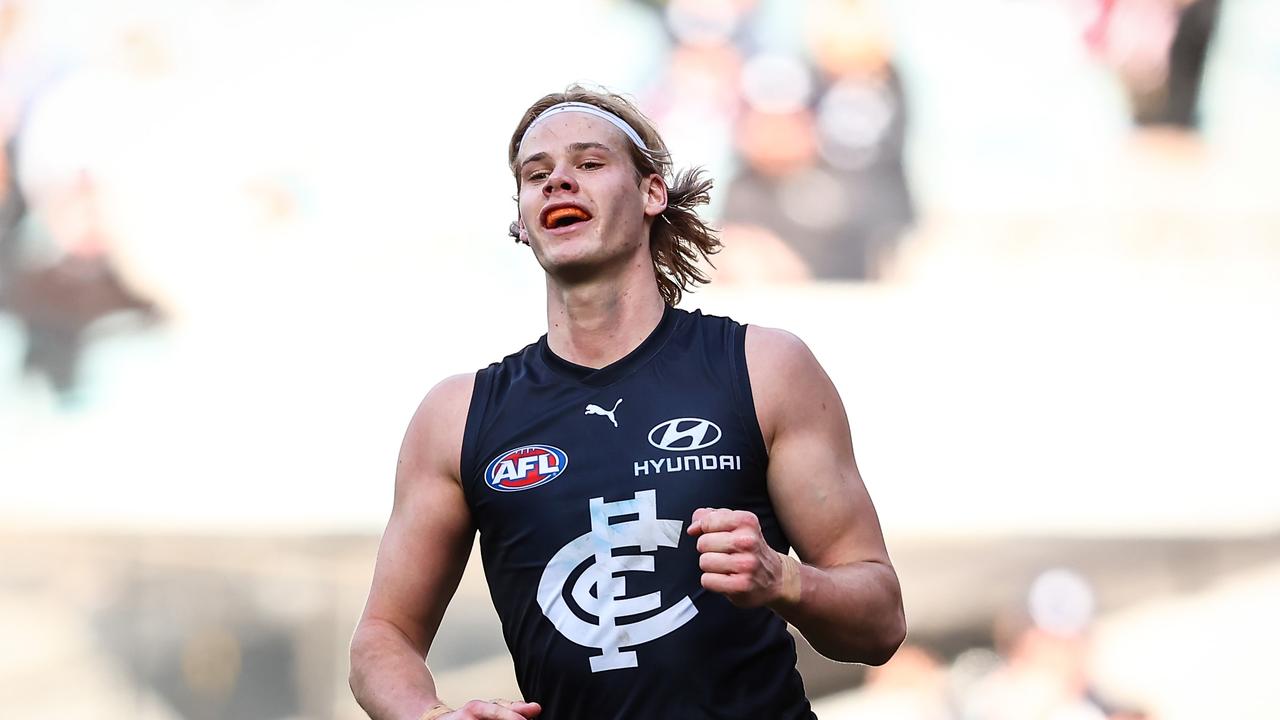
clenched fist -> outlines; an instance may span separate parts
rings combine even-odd
[[[697,549],[700,553],[699,564],[702,571],[701,583],[704,588],[723,594],[735,605],[741,607],[756,607],[778,603],[794,603],[800,601],[800,578],[798,562],[793,558],[773,550],[763,537],[758,518],[752,512],[723,509],[701,508],[694,512],[687,532],[697,539]]]
[[[529,720],[538,716],[542,712],[539,704],[520,701],[498,700],[487,701],[473,700],[456,710],[440,705],[426,712],[420,720]]]

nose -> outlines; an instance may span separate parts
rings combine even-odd
[[[558,166],[552,170],[551,174],[543,185],[542,191],[547,197],[557,191],[575,192],[579,189],[575,179],[561,167]]]

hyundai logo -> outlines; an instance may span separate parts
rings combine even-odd
[[[708,420],[697,418],[678,418],[663,422],[653,427],[648,436],[649,443],[656,448],[671,451],[687,451],[703,449],[716,443],[721,437],[721,431],[718,425]]]

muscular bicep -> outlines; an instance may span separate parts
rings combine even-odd
[[[747,336],[747,358],[758,418],[769,450],[768,485],[774,508],[798,555],[805,562],[825,568],[855,562],[889,562],[877,514],[857,469],[846,413],[835,386],[806,346],[788,333],[751,326]]]
[[[388,623],[396,628],[425,655],[465,567],[474,534],[466,501],[458,477],[458,458],[471,388],[471,378],[452,378],[430,392],[408,427],[397,464],[394,501],[391,515],[380,544],[370,594],[361,621]]]

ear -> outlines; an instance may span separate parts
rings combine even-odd
[[[667,209],[668,201],[668,191],[665,181],[661,175],[655,173],[648,176],[645,181],[645,207],[644,212],[647,217],[655,218]]]
[[[518,219],[517,221],[513,222],[509,225],[508,234],[514,241],[528,245],[529,243],[529,236],[527,230],[524,225],[522,220]]]

